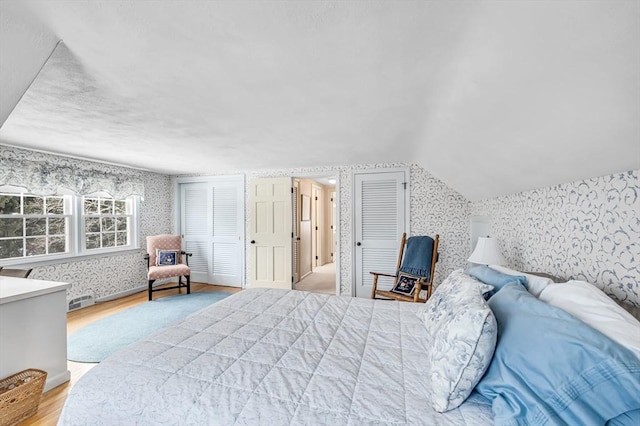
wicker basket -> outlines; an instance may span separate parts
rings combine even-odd
[[[34,369],[28,369],[0,380],[0,426],[13,425],[33,415],[37,412],[47,375],[45,371]]]

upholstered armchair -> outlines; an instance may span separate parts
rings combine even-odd
[[[148,272],[147,276],[148,282],[148,299],[152,301],[152,292],[161,291],[177,288],[179,293],[181,288],[186,288],[188,294],[190,294],[190,269],[188,265],[188,257],[193,255],[181,250],[181,235],[161,234],[163,235],[151,236],[147,237],[147,253],[144,258],[146,259]],[[178,285],[158,288],[153,288],[153,283],[159,279],[172,278],[178,276]],[[186,278],[186,285],[182,281],[182,277]]]

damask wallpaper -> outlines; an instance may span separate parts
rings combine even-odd
[[[465,266],[469,253],[469,220],[471,215],[490,217],[492,235],[498,239],[510,267],[521,270],[546,272],[564,279],[580,279],[594,283],[619,300],[640,307],[640,170],[632,171],[471,203],[419,166],[395,163],[349,166],[256,171],[246,173],[247,190],[250,179],[262,177],[329,175],[339,176],[341,267],[340,272],[341,294],[350,296],[352,285],[352,214],[351,173],[356,170],[383,168],[409,167],[411,192],[411,235],[433,235],[437,233],[441,236],[440,261],[436,269],[435,284],[439,283],[454,269]],[[84,168],[131,178],[143,183],[145,197],[140,206],[142,248],[138,251],[83,259],[33,268],[32,278],[70,282],[72,286],[68,293],[69,297],[90,293],[99,298],[115,295],[144,285],[146,272],[142,258],[146,236],[172,231],[173,198],[175,181],[168,176],[94,162],[78,160],[4,146],[0,146],[0,161],[45,161],[67,167]]]
[[[143,260],[146,236],[169,232],[171,216],[171,180],[168,176],[95,162],[79,160],[0,145],[0,160],[9,162],[13,160],[28,161],[45,161],[54,165],[58,164],[62,168],[89,169],[120,176],[124,179],[130,177],[137,182],[141,181],[144,186],[144,200],[140,202],[140,243],[142,248],[138,251],[98,257],[93,257],[45,266],[35,267],[30,278],[67,282],[73,284],[66,295],[70,298],[85,294],[93,294],[96,299],[117,294],[146,284],[146,265]]]
[[[497,238],[510,267],[519,270],[546,272],[566,280],[575,279],[587,281],[598,286],[611,296],[635,306],[640,306],[640,169],[521,193],[472,203],[471,214],[490,217],[491,236]]]
[[[352,295],[352,228],[353,224],[351,186],[351,172],[358,170],[410,167],[410,222],[411,235],[440,235],[440,260],[436,268],[434,283],[439,284],[452,270],[465,266],[469,253],[469,225],[470,203],[462,196],[449,188],[442,182],[417,165],[409,165],[401,163],[385,163],[335,167],[305,168],[282,170],[273,170],[246,172],[246,194],[250,193],[248,184],[255,178],[286,176],[307,176],[332,174],[339,178],[340,224],[340,282],[342,295]],[[247,261],[246,276],[249,276],[250,261]],[[246,217],[250,218],[248,201]],[[250,246],[247,246],[247,260],[250,254]],[[245,232],[249,235],[249,224]]]

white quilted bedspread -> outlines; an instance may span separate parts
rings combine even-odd
[[[72,389],[59,421],[59,425],[179,425],[360,425],[364,424],[403,425],[476,425],[492,423],[491,406],[469,400],[457,409],[443,414],[433,411],[426,396],[429,385],[425,370],[424,356],[428,343],[424,326],[416,314],[417,304],[322,295],[305,292],[268,289],[255,289],[240,292],[198,312],[168,328],[111,356],[87,373]]]

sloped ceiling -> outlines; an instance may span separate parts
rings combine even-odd
[[[130,166],[170,174],[177,174],[400,161],[419,164],[472,201],[611,173],[640,169],[640,1],[241,1],[4,1],[0,2],[0,143]]]

